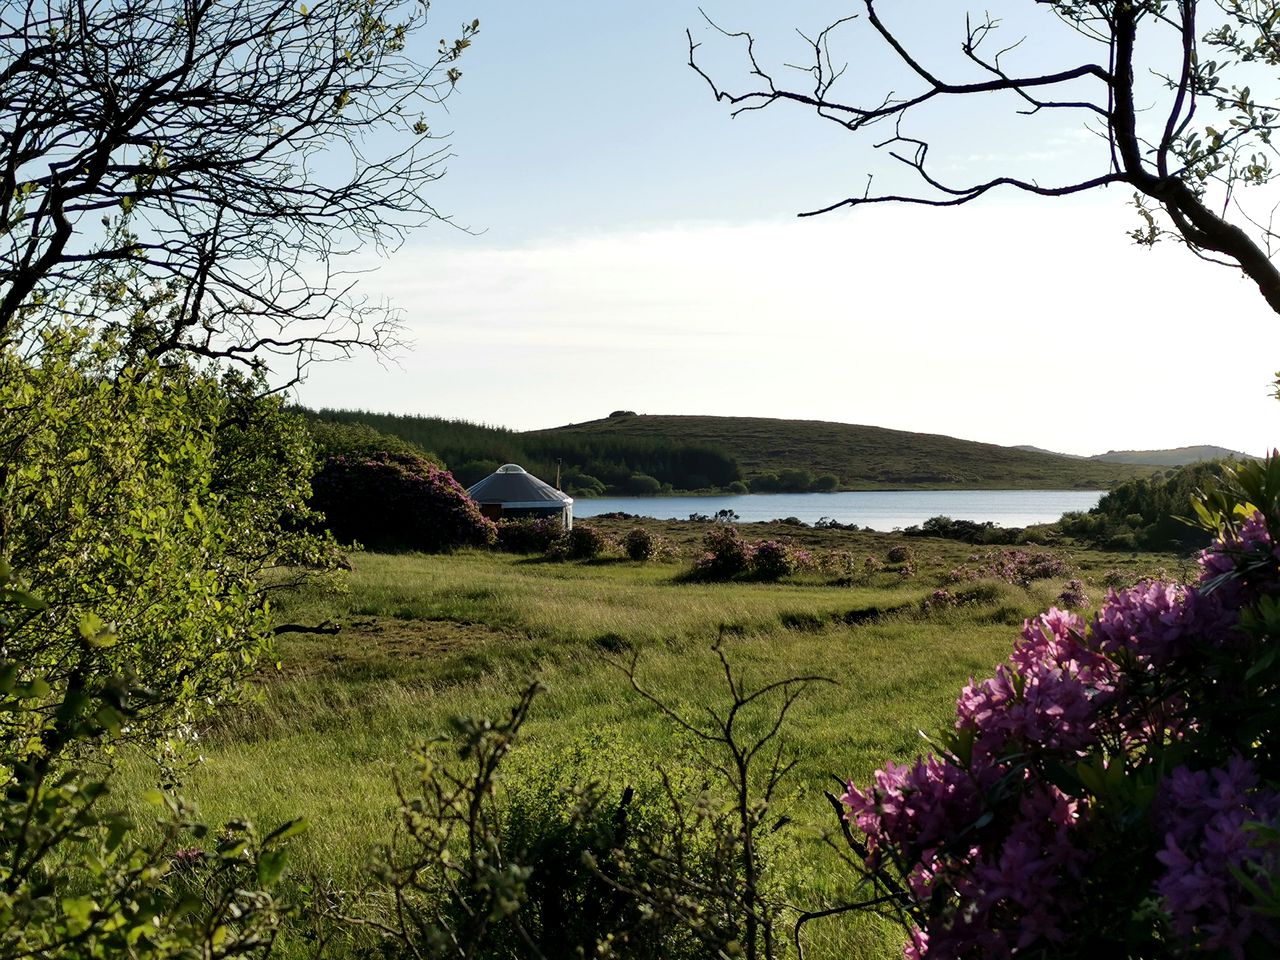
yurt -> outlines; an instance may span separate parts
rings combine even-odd
[[[484,515],[495,520],[503,518],[536,518],[560,516],[566,529],[572,529],[572,498],[530,474],[517,464],[509,463],[500,467],[493,473],[470,487],[467,492],[479,506]]]

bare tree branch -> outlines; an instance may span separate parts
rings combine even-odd
[[[745,44],[750,88],[732,93],[701,66],[692,31],[688,32],[689,63],[734,115],[783,103],[798,104],[854,133],[883,120],[895,123],[895,134],[873,145],[912,170],[924,188],[918,193],[899,191],[848,196],[800,214],[810,216],[868,204],[903,203],[942,207],[964,205],[1001,188],[1047,197],[1073,195],[1116,184],[1125,184],[1164,213],[1173,230],[1156,227],[1149,211],[1140,210],[1147,227],[1132,234],[1140,244],[1175,235],[1201,258],[1233,266],[1254,281],[1271,309],[1280,314],[1280,273],[1270,258],[1274,234],[1262,218],[1242,215],[1243,227],[1227,219],[1239,187],[1264,185],[1274,179],[1272,135],[1280,124],[1274,82],[1264,95],[1242,79],[1233,84],[1224,78],[1234,71],[1243,79],[1261,63],[1273,70],[1280,62],[1276,2],[1219,3],[1212,17],[1202,13],[1199,0],[1039,0],[1065,27],[1105,49],[1105,57],[1056,69],[1022,72],[1005,66],[1005,61],[1022,53],[1026,37],[987,55],[982,52],[1001,24],[989,15],[967,18],[961,51],[981,77],[948,79],[917,56],[900,28],[883,20],[875,0],[861,0],[861,13],[842,18],[811,41],[813,64],[799,68],[814,78],[812,90],[790,89],[776,81],[751,33],[712,26],[722,36]],[[1005,174],[962,186],[944,182],[926,167],[929,139],[906,131],[921,106],[942,99],[957,100],[1011,94],[1026,105],[1017,114],[1034,115],[1047,110],[1099,119],[1110,157],[1107,166],[1066,182],[1046,185],[1035,179]],[[917,88],[904,94],[870,91],[871,81],[862,80],[862,102],[835,97],[832,87],[844,69],[833,69],[832,30],[862,19],[868,34],[902,64]],[[1141,68],[1162,83],[1168,95],[1151,109],[1137,107],[1139,35],[1144,55],[1161,56],[1164,49],[1177,51],[1168,66],[1144,61]],[[1202,101],[1225,116],[1214,125],[1195,125]]]
[[[399,316],[354,294],[355,275],[336,269],[344,255],[395,248],[410,230],[430,220],[448,221],[428,199],[428,187],[443,174],[449,155],[426,122],[442,106],[460,77],[456,63],[478,30],[478,21],[461,27],[456,41],[442,41],[432,63],[418,64],[405,53],[406,42],[425,22],[426,5],[400,0],[316,0],[310,5],[284,0],[25,0],[0,7],[0,343],[19,342],[54,317],[88,318],[119,330],[135,353],[156,356],[176,350],[251,364],[283,359],[299,376],[311,358],[363,348],[386,349],[399,343]]]

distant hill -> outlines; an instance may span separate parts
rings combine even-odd
[[[1218,446],[1208,445],[1200,445],[1161,450],[1135,451],[1112,451],[1089,458],[1097,462],[1171,467],[1180,466],[1204,461],[1230,458],[1243,459],[1253,459],[1250,455]]]
[[[1090,459],[1081,455],[1077,455],[1061,453],[1032,445],[1022,444],[1024,445],[1015,445],[1011,449],[1030,452],[1046,454],[1080,460],[1081,459]]]
[[[808,471],[814,478],[832,474],[842,489],[933,488],[1105,488],[1147,471],[1133,465],[1107,463],[933,435],[830,422],[753,418],[627,414],[520,435],[538,438],[543,446],[558,437],[566,441],[593,436],[715,445],[734,457],[753,490],[761,489],[760,479],[798,469]]]
[[[753,492],[870,489],[1008,488],[1013,489],[1102,489],[1153,471],[1149,466],[1109,463],[957,439],[950,437],[831,422],[707,416],[640,416],[622,410],[605,419],[544,430],[519,432],[504,428],[438,418],[328,409],[307,413],[315,421],[359,426],[395,436],[439,457],[466,486],[472,484],[505,462],[517,462],[549,482],[560,469],[563,489],[576,496],[668,493],[675,491],[742,489],[744,480]]]

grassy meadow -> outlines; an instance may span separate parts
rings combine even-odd
[[[296,882],[348,890],[358,887],[370,853],[391,834],[397,803],[393,782],[410,773],[413,745],[443,732],[451,715],[502,715],[534,678],[545,685],[508,770],[508,789],[519,790],[522,770],[535,768],[605,782],[616,792],[629,783],[654,782],[659,766],[706,770],[684,735],[634,692],[619,665],[637,655],[641,681],[663,701],[689,715],[727,700],[712,645],[721,635],[728,655],[751,685],[800,674],[820,674],[835,682],[813,686],[792,713],[785,737],[798,762],[781,812],[793,818],[775,858],[779,881],[796,908],[814,908],[852,898],[854,878],[821,843],[822,834],[836,825],[822,793],[839,777],[863,780],[887,759],[905,760],[927,748],[919,735],[948,721],[959,689],[970,675],[984,676],[1007,654],[1023,618],[1051,605],[1067,578],[1018,585],[986,579],[951,588],[969,598],[956,608],[924,605],[952,569],[989,548],[888,534],[800,529],[774,524],[742,525],[750,540],[783,535],[814,551],[839,549],[885,561],[884,570],[842,578],[811,571],[777,582],[690,583],[685,576],[705,524],[644,522],[673,546],[665,561],[640,563],[614,557],[572,563],[474,550],[439,556],[355,553],[350,573],[275,595],[279,622],[338,625],[337,635],[283,634],[277,642],[276,661],[257,670],[249,702],[223,712],[200,733],[200,761],[187,771],[185,792],[208,822],[244,815],[265,826],[304,815],[312,827],[293,850],[291,872]],[[900,956],[893,934],[865,917],[810,926],[809,956]],[[1067,556],[1095,602],[1105,594],[1104,579],[1131,581],[1181,561],[1153,554],[1110,554],[1054,548]],[[890,547],[906,544],[917,556],[914,576],[885,560]],[[139,762],[127,769],[127,785],[142,791],[155,774]],[[635,523],[603,519],[597,524],[616,537]]]

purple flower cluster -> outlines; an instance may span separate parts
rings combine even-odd
[[[889,889],[902,889],[902,904],[913,924],[904,953],[909,960],[1010,957],[1107,936],[1130,938],[1139,916],[1149,927],[1135,954],[1203,950],[1241,958],[1258,943],[1280,943],[1280,923],[1255,909],[1259,889],[1279,902],[1280,842],[1249,824],[1280,824],[1280,792],[1262,778],[1257,764],[1222,739],[1231,722],[1211,721],[1224,700],[1247,688],[1246,673],[1257,652],[1247,645],[1267,641],[1241,627],[1240,610],[1280,585],[1280,555],[1258,517],[1202,556],[1202,577],[1194,587],[1151,581],[1109,594],[1090,623],[1057,607],[1026,623],[1010,657],[988,680],[971,680],[957,700],[955,729],[943,737],[946,750],[903,766],[887,764],[864,790],[850,782],[843,797],[847,818],[862,833],[866,869]],[[983,563],[1015,579],[1058,566],[1004,550]],[[1181,765],[1169,774],[1163,760],[1173,749]],[[1156,901],[1164,912],[1143,908]]]
[[[1080,609],[1088,606],[1090,601],[1083,584],[1079,579],[1072,579],[1067,582],[1057,598],[1056,604],[1065,609]]]
[[[971,680],[958,698],[956,729],[972,731],[979,749],[986,754],[998,754],[1013,740],[1021,746],[1034,745],[1075,753],[1098,742],[1104,711],[1113,692],[1117,673],[1113,663],[1085,644],[1083,623],[1077,616],[1054,608],[1024,625],[1021,641],[1016,645],[1007,665],[998,666],[996,676],[979,684]]]
[[[1236,754],[1222,767],[1200,772],[1179,766],[1163,784],[1155,816],[1165,842],[1155,858],[1166,868],[1156,887],[1178,936],[1202,949],[1222,951],[1237,959],[1245,957],[1245,945],[1253,939],[1280,944],[1280,923],[1248,909],[1243,889],[1234,874],[1261,867],[1260,876],[1280,876],[1280,847],[1259,841],[1247,823],[1273,823],[1280,817],[1280,791],[1262,786],[1255,765]]]
[[[963,582],[986,578],[1001,579],[1013,584],[1027,584],[1035,580],[1057,578],[1070,573],[1070,566],[1065,559],[1051,552],[1031,552],[1014,549],[988,551],[981,555],[970,555],[970,565],[962,565],[952,570],[947,577],[952,582]]]

